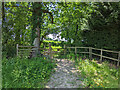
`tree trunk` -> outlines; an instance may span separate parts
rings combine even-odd
[[[40,54],[40,35],[41,29],[42,15],[42,8],[41,10],[42,6],[41,2],[34,2],[33,5],[33,30],[36,30],[32,32],[33,36],[32,39],[35,40],[36,37],[37,38],[37,41],[35,45],[36,45],[38,50],[37,49],[37,54]],[[35,31],[36,33],[37,36],[35,37]]]

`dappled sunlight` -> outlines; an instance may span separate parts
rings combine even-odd
[[[50,79],[50,80],[47,85],[46,87],[55,88],[76,88],[80,86],[82,87],[83,85],[82,80],[81,82],[78,78],[78,74],[76,69],[73,65],[73,62],[68,60],[60,59],[58,59],[56,60],[57,66],[55,69],[56,72],[54,73]],[[54,82],[56,83],[53,83]]]
[[[119,25],[120,17],[120,3],[116,2],[103,2],[100,0],[98,0],[102,2],[83,2],[85,3],[77,2],[60,2],[5,2],[2,0],[1,6],[1,10],[2,16],[1,15],[2,24],[0,20],[0,22],[2,29],[0,29],[0,56],[3,55],[2,59],[2,71],[3,77],[2,88],[44,88],[46,84],[46,88],[77,88],[81,87],[88,88],[117,88],[118,83],[119,79],[119,73],[118,69],[120,65],[120,51],[119,44],[120,46],[119,37],[120,29]]]
[[[81,61],[77,64],[75,65],[77,65],[79,70],[81,70],[81,73],[84,78],[85,78],[84,80],[84,84],[89,85],[91,86],[88,86],[93,88],[94,87],[116,87],[118,86],[117,82],[118,83],[117,73],[115,68],[110,69],[108,65],[106,63],[102,63],[100,64],[96,62],[98,61],[92,60],[92,62],[88,60],[83,60]]]

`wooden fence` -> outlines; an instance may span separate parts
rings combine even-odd
[[[19,51],[25,51],[34,52],[36,51],[32,48],[38,48],[34,46],[22,46],[17,44],[16,46],[16,50],[17,54],[16,52],[17,56],[19,56],[17,55],[21,52]],[[21,48],[23,49],[20,49]]]
[[[34,46],[26,46],[18,45],[17,43],[16,47],[17,57],[20,52],[21,51],[29,51],[31,53],[36,51],[37,50],[32,48],[38,48]],[[53,57],[53,54],[61,52],[59,50],[63,48],[53,48],[58,50],[57,51],[53,51],[50,44],[49,45],[49,49],[46,49],[44,45],[44,48],[40,48],[39,50],[44,52],[41,54],[46,55],[50,55],[48,56]],[[22,48],[23,49],[21,49],[21,48]]]
[[[70,48],[74,49],[75,53],[74,51],[75,54],[82,53],[89,54],[89,58],[92,59],[92,55],[95,55],[100,57],[100,61],[102,62],[102,59],[105,58],[113,60],[118,62],[117,65],[118,66],[119,66],[120,58],[120,51],[112,51],[108,50],[100,49],[89,47],[66,47],[64,44],[64,56],[66,53],[66,49],[70,49]],[[17,54],[18,56],[19,51],[29,50],[30,52],[34,52],[35,50],[31,48],[38,48],[34,46],[20,46],[17,44],[17,48],[16,46],[17,50]],[[45,45],[44,48],[40,48],[40,50],[44,50],[44,55],[46,52],[48,56],[49,55],[51,58],[55,52],[56,53],[60,52],[59,49],[62,49],[60,48],[55,48],[58,49],[57,51],[52,51],[51,45],[49,45],[49,49],[45,49]],[[118,56],[117,60],[116,58],[114,58],[106,56],[103,55],[103,52],[107,52],[116,53]],[[78,52],[77,49],[88,49],[88,52]],[[100,51],[100,54],[93,53],[93,50],[97,50]],[[28,48],[27,47],[32,49],[18,49],[21,47],[23,48],[24,47]],[[68,52],[70,52],[69,50]]]
[[[75,49],[74,52],[75,50],[75,54],[80,53],[88,53],[89,54],[89,58],[92,59],[92,55],[95,55],[100,57],[100,61],[102,62],[102,59],[105,58],[113,60],[118,62],[117,65],[118,66],[119,66],[120,58],[120,51],[113,51],[101,49],[94,48],[90,47],[66,47],[66,49],[73,48]],[[107,52],[116,53],[118,56],[117,60],[116,58],[114,58],[106,56],[103,55],[103,52]],[[82,48],[90,50],[87,52],[77,52],[77,50],[78,48]],[[93,53],[93,50],[99,50],[100,52],[100,54]]]

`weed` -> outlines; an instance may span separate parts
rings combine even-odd
[[[94,88],[118,88],[118,80],[119,82],[118,78],[119,76],[118,71],[117,69],[113,67],[109,67],[108,62],[104,62],[100,64],[95,60],[94,59],[92,60],[87,59],[87,57],[83,56],[77,56],[77,58],[75,58],[75,55],[71,53],[72,54],[67,54],[69,55],[65,56],[73,61],[75,61],[75,67],[80,70],[80,75],[81,73],[80,78],[85,78],[81,80],[83,81],[83,82],[85,86],[85,87]]]
[[[26,58],[22,58],[22,59],[18,57],[14,57],[16,58],[12,58],[8,60],[9,59],[4,58],[2,61],[2,70],[3,82],[2,84],[3,88],[40,88],[44,87],[45,82],[46,83],[50,76],[54,67],[55,67],[55,63],[52,61],[51,63],[51,60],[44,60],[44,58],[43,57],[39,57],[33,58],[31,60]]]

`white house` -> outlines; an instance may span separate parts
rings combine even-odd
[[[60,36],[61,33],[61,32],[57,34],[55,33],[47,35],[46,37],[50,38],[54,40],[62,41],[66,41],[66,42],[68,41],[64,39],[66,38],[61,38],[61,34]]]

